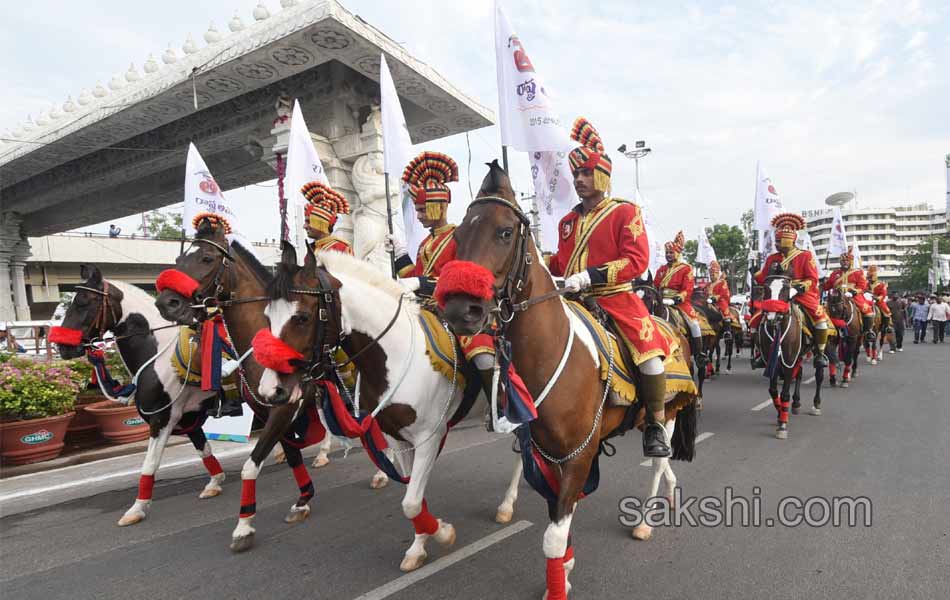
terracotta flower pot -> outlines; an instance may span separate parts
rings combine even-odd
[[[109,400],[86,405],[85,410],[93,416],[101,430],[102,435],[109,443],[120,444],[147,439],[149,435],[149,425],[142,419],[134,405],[126,406]]]
[[[63,450],[65,433],[70,421],[76,413],[70,412],[64,415],[35,419],[4,422],[0,424],[0,457],[4,463],[11,466],[27,464],[56,458]]]
[[[84,409],[89,405],[107,400],[99,393],[89,392],[85,392],[76,397],[75,408],[76,415],[70,423],[66,433],[66,442],[72,444],[86,444],[98,438],[99,429],[99,425],[93,415]]]

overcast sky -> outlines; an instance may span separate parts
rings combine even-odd
[[[772,2],[679,2],[506,0],[506,12],[551,92],[564,122],[584,114],[599,130],[608,149],[644,138],[654,152],[641,163],[641,190],[654,212],[664,239],[681,227],[693,238],[702,224],[737,223],[741,212],[752,207],[755,161],[764,163],[788,209],[818,208],[827,194],[856,189],[861,206],[923,202],[942,206],[945,193],[944,157],[950,150],[950,3],[945,0]],[[212,20],[222,33],[235,11],[249,24],[255,0],[164,0],[160,2],[31,0],[6,11],[0,26],[0,82],[0,131],[13,128],[22,120],[125,72],[132,61],[139,70],[150,52],[158,57],[170,42],[180,49],[189,31],[202,46],[202,35]],[[342,0],[345,6],[393,38],[486,106],[496,109],[491,0]],[[248,237],[259,239],[277,236],[276,187],[254,186],[226,193],[242,213]],[[425,145],[452,155],[463,169],[452,214],[458,218],[468,197],[468,153],[464,134]],[[482,164],[500,154],[498,129],[492,126],[470,134],[474,189],[485,172]],[[615,196],[633,196],[634,164],[613,151]],[[526,155],[512,153],[512,171],[519,189],[531,191]],[[279,0],[264,0],[271,13],[279,11]],[[125,232],[133,230],[135,219],[125,219]]]

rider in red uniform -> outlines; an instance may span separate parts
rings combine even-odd
[[[862,269],[853,267],[854,258],[852,246],[848,251],[840,255],[840,268],[833,271],[822,287],[823,291],[828,291],[836,287],[844,288],[847,296],[852,298],[862,314],[862,331],[866,337],[873,336],[873,305],[864,295],[868,290],[868,284]]]
[[[438,279],[444,266],[456,258],[456,245],[453,235],[456,225],[447,223],[447,208],[451,200],[451,192],[446,183],[458,181],[458,166],[452,158],[442,153],[426,151],[414,158],[405,169],[402,180],[409,185],[409,192],[412,197],[418,219],[431,233],[420,244],[415,264],[411,259],[402,240],[392,235],[387,236],[387,246],[394,252],[396,268],[404,287],[413,292],[425,303],[434,303],[433,296]],[[473,336],[459,338],[465,358],[479,371],[487,397],[491,399],[491,384],[495,359],[494,339],[487,333],[480,333]],[[511,364],[509,368],[510,381],[520,396],[530,402],[531,395]]]
[[[631,281],[646,271],[649,265],[649,245],[640,208],[631,202],[608,197],[612,164],[596,131],[588,121],[581,117],[576,120],[572,129],[571,138],[583,144],[568,155],[576,192],[582,201],[560,220],[557,253],[548,259],[549,271],[556,276],[563,276],[566,288],[592,296],[615,322],[631,352],[639,372],[638,393],[647,404],[646,416],[647,425],[643,433],[643,446],[645,457],[670,457],[670,449],[663,424],[665,420],[664,407],[666,380],[663,358],[670,354],[670,349],[642,301],[632,290]]]
[[[654,280],[656,286],[665,300],[673,300],[675,308],[681,312],[688,327],[691,352],[698,369],[702,369],[705,365],[705,354],[702,350],[702,335],[698,316],[691,302],[694,286],[693,266],[681,260],[681,255],[685,245],[685,238],[681,230],[673,240],[665,244],[665,256],[668,263],[658,268]]]
[[[798,249],[795,245],[797,231],[805,228],[804,218],[794,213],[781,213],[772,219],[771,224],[775,230],[775,240],[778,251],[770,255],[759,272],[755,274],[754,280],[762,286],[775,265],[777,270],[791,273],[791,284],[798,292],[792,300],[802,308],[811,321],[817,351],[815,355],[815,367],[827,366],[828,362],[824,352],[828,337],[828,321],[820,302],[818,287],[818,271],[814,256],[810,251]],[[750,323],[750,328],[755,328],[761,316],[760,312],[755,315]]]
[[[880,310],[882,314],[882,331],[888,332],[890,326],[891,312],[887,304],[888,294],[888,284],[878,279],[878,267],[875,265],[870,265],[867,271],[868,285],[877,306]]]
[[[710,282],[707,288],[708,292],[708,296],[715,304],[727,325],[731,325],[732,317],[730,309],[730,305],[731,293],[726,279],[723,275],[718,261],[714,260],[709,263]]]
[[[332,235],[333,230],[339,214],[349,214],[350,210],[348,202],[344,196],[321,181],[314,181],[304,185],[301,189],[301,193],[308,202],[305,208],[305,223],[304,227],[308,236],[312,242],[308,242],[314,251],[322,251],[331,250],[353,255],[352,248],[347,241]]]

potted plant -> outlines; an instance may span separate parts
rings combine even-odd
[[[66,428],[74,415],[73,408],[76,396],[83,384],[82,376],[63,362],[44,363],[22,358],[5,357],[0,363],[0,458],[5,464],[14,465],[26,464],[54,458],[62,452]]]
[[[102,436],[108,442],[115,444],[120,444],[147,439],[149,435],[149,425],[139,414],[134,402],[127,405],[108,399],[85,405],[84,410],[94,418],[100,430]],[[132,378],[117,352],[106,352],[106,366],[112,376],[118,378]]]
[[[66,440],[69,445],[87,445],[95,441],[99,436],[99,426],[93,415],[85,410],[88,405],[106,400],[97,384],[92,382],[93,367],[86,358],[70,360],[70,368],[81,374],[85,383],[77,396],[74,409],[76,414],[68,426],[66,433]]]

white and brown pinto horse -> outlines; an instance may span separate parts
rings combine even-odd
[[[619,428],[629,416],[627,407],[607,404],[608,391],[600,375],[600,359],[593,337],[563,301],[530,236],[529,221],[517,205],[507,174],[494,160],[475,200],[470,205],[464,220],[454,233],[459,261],[469,261],[466,272],[485,272],[488,297],[472,293],[464,285],[452,289],[445,270],[436,295],[444,295],[446,319],[458,335],[469,335],[492,328],[493,315],[498,314],[512,346],[514,364],[534,398],[539,417],[530,423],[528,441],[546,461],[558,487],[548,502],[550,523],[543,536],[543,551],[547,560],[546,597],[550,600],[564,600],[571,587],[567,579],[575,563],[569,535],[573,516],[602,441]],[[675,458],[692,459],[697,396],[679,392],[666,398],[666,427],[672,438]],[[654,471],[651,496],[655,496],[661,477],[666,476],[670,496],[677,482],[666,458],[653,459]],[[644,524],[632,532],[639,539],[649,538],[651,528]],[[642,409],[633,423],[642,423],[644,417]]]
[[[185,421],[191,420],[191,425],[178,430],[190,438],[211,477],[199,496],[204,499],[220,495],[225,474],[202,430],[200,423],[214,394],[181,383],[169,360],[173,343],[178,339],[178,326],[162,318],[154,306],[154,299],[142,289],[124,282],[105,280],[96,266],[83,266],[81,272],[84,283],[79,287],[66,313],[62,326],[51,329],[50,340],[57,343],[61,357],[68,359],[77,358],[83,355],[92,342],[101,340],[108,333],[113,333],[121,357],[131,373],[139,373],[134,398],[140,413],[149,421],[150,438],[140,477],[137,499],[117,523],[121,526],[132,525],[145,519],[152,502],[152,493],[155,477],[170,436]]]
[[[427,560],[426,543],[430,536],[446,547],[455,543],[456,535],[453,525],[431,516],[425,498],[425,490],[450,422],[461,417],[462,388],[433,368],[426,354],[425,334],[419,322],[419,307],[396,282],[370,264],[340,252],[322,252],[316,255],[309,248],[303,267],[297,266],[295,249],[285,243],[282,260],[271,288],[272,299],[265,310],[270,326],[255,337],[255,354],[270,367],[262,376],[258,394],[268,402],[297,407],[303,399],[307,380],[325,380],[333,367],[329,350],[342,346],[358,369],[359,375],[355,397],[358,411],[371,412],[393,450],[402,475],[409,474],[402,506],[403,513],[414,524],[415,536],[399,567],[406,572],[419,568]],[[456,364],[461,360],[456,344]]]

